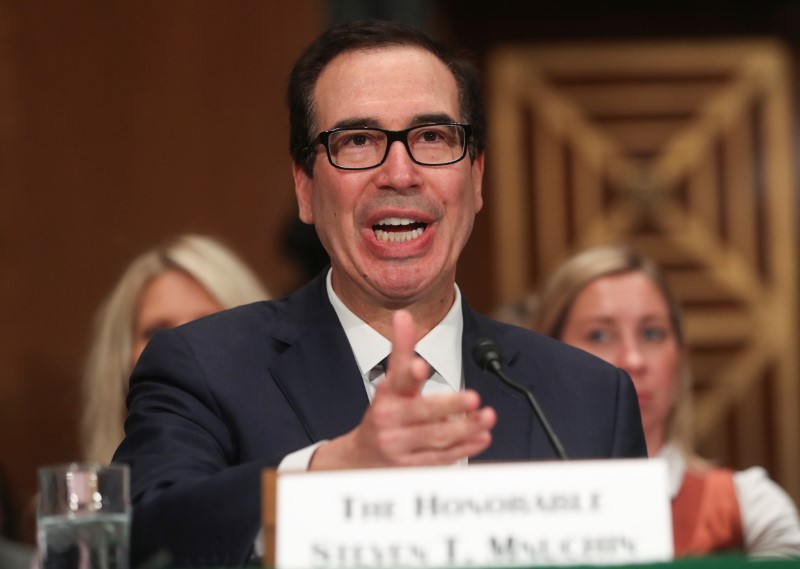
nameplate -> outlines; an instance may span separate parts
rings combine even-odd
[[[662,459],[485,464],[458,467],[355,470],[318,473],[282,474],[277,477],[275,556],[277,569],[314,569],[471,567],[646,563],[672,560],[673,551],[671,519],[666,466]]]

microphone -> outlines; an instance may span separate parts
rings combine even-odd
[[[475,343],[472,351],[474,359],[479,367],[496,375],[504,384],[525,395],[546,433],[548,438],[556,453],[561,460],[567,460],[568,457],[561,443],[544,414],[533,394],[530,390],[508,377],[503,371],[499,349],[491,339],[483,338]]]

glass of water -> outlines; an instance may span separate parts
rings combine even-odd
[[[60,465],[43,467],[38,470],[39,502],[37,516],[37,537],[41,569],[129,569],[130,500],[128,466],[120,464],[104,465],[93,463],[72,463]]]

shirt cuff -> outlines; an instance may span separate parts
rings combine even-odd
[[[284,457],[279,464],[277,469],[278,473],[295,472],[301,472],[308,471],[311,460],[318,447],[328,442],[324,440],[291,453]]]

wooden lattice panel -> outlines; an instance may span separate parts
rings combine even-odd
[[[511,47],[496,51],[489,60],[490,122],[489,152],[496,252],[496,289],[501,303],[521,298],[569,254],[595,244],[629,242],[664,266],[684,308],[694,376],[694,426],[698,446],[703,453],[735,468],[762,464],[796,499],[800,499],[800,434],[796,315],[796,264],[788,59],[781,47],[773,42],[738,42]]]

